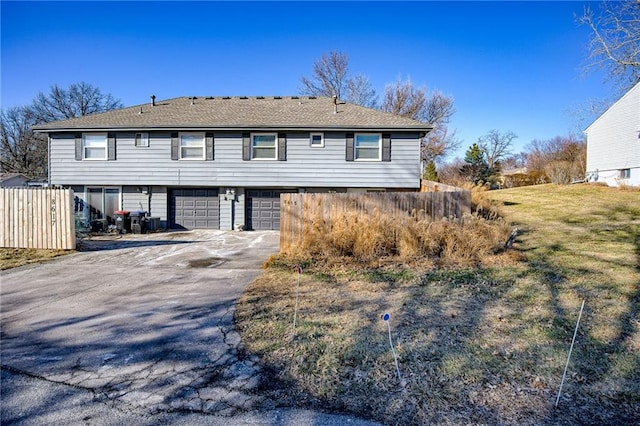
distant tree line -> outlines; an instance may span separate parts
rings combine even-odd
[[[436,179],[441,182],[461,186],[472,184],[484,184],[490,187],[514,187],[546,183],[565,184],[585,179],[586,171],[586,142],[583,138],[573,135],[556,137],[546,140],[535,140],[526,146],[524,151],[511,155],[510,148],[515,135],[510,132],[503,134],[494,130],[469,147],[465,154],[464,160],[457,159],[443,165],[437,170]],[[492,150],[496,146],[501,148]]]

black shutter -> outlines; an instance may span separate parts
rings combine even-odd
[[[382,134],[382,161],[385,162],[390,162],[391,160],[391,139],[390,134]]]
[[[75,135],[75,160],[79,161],[83,160],[83,141],[82,134],[78,133],[76,134]]]
[[[174,160],[178,160],[179,158],[179,149],[180,151],[178,132],[172,132],[171,135],[171,159]]]
[[[354,161],[354,134],[352,133],[347,133],[346,136],[346,161]]]
[[[115,133],[108,133],[107,140],[108,160],[112,161],[116,160],[116,140]]]
[[[206,132],[205,137],[205,148],[206,150],[205,157],[207,161],[213,161],[214,159],[214,134],[211,132]]]
[[[282,133],[278,133],[278,161],[286,161],[286,134]]]
[[[247,161],[251,160],[251,143],[250,134],[248,133],[244,133],[242,134],[243,144],[243,161]]]

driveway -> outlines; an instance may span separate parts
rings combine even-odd
[[[39,424],[57,421],[86,424],[149,423],[183,423],[185,419],[175,413],[201,416],[187,422],[195,424],[286,424],[285,420],[319,424],[371,424],[351,418],[304,411],[277,411],[278,403],[261,395],[260,388],[265,385],[259,359],[243,354],[240,336],[233,330],[233,311],[235,302],[249,283],[259,275],[262,263],[278,249],[279,234],[275,232],[192,231],[116,237],[87,242],[85,251],[60,258],[45,264],[24,267],[2,272],[0,310],[2,381],[2,423]],[[88,412],[87,404],[99,404]],[[42,393],[33,387],[39,383]],[[63,413],[71,417],[58,418]]]

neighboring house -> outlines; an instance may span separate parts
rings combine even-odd
[[[604,182],[611,186],[627,185],[640,186],[640,81],[588,127],[585,131],[587,138],[587,152],[586,179],[591,182]]]
[[[79,214],[86,222],[104,217],[113,222],[113,212],[119,210],[146,211],[170,228],[255,229],[279,229],[279,195],[283,192],[339,192],[420,190],[420,141],[432,127],[414,120],[324,97],[184,97],[155,102],[155,97],[147,104],[41,125],[34,130],[48,134],[50,147],[49,184],[73,188],[76,194]]]
[[[0,173],[0,187],[6,188],[9,187],[22,187],[26,186],[29,179],[25,176],[19,173]]]

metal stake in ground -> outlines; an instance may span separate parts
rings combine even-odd
[[[397,374],[398,378],[398,379],[402,384],[402,381],[399,369],[397,357],[392,340],[390,326],[390,314],[386,313],[382,315],[382,319],[386,322],[388,329],[389,341],[393,356]]]
[[[297,278],[296,297],[294,310],[293,329],[294,334],[295,332],[297,316],[298,304],[299,298],[299,294],[300,280],[302,272],[302,268],[299,264],[296,269],[297,271]]]
[[[559,390],[555,404],[555,407],[557,407],[560,399],[563,385],[566,375],[571,355],[574,345],[579,325],[586,299],[583,300],[579,315],[574,332],[574,333],[567,360],[563,374]]]

